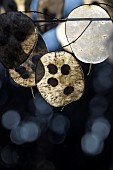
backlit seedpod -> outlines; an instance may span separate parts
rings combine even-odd
[[[110,39],[113,29],[113,24],[108,14],[104,9],[99,6],[95,5],[84,5],[75,9],[70,13],[68,17],[68,21],[66,23],[66,33],[69,43],[71,43],[71,47],[75,55],[79,60],[83,62],[88,63],[96,64],[102,62],[108,58],[109,56],[109,49],[107,45],[107,44]]]
[[[20,12],[9,12],[0,15],[0,60],[5,67],[8,68],[8,69],[17,67],[23,63],[28,58],[32,51],[36,43],[36,41],[38,37],[36,28],[31,18]]]
[[[67,39],[65,29],[66,31],[66,26],[65,22],[61,23],[56,27],[56,35],[59,42],[63,48],[67,51],[72,53],[72,51],[70,45],[68,45],[69,43]]]
[[[34,50],[27,60],[22,64],[18,67],[14,69],[9,69],[9,73],[12,79],[18,84],[25,87],[31,87],[36,85],[35,82],[35,78],[36,66],[38,61],[40,57],[47,53],[47,49],[43,39],[42,39],[41,35],[39,35],[38,40],[36,46]]]
[[[43,56],[42,56],[37,65],[36,72],[36,81],[38,89],[42,96],[47,102],[53,106],[57,107],[64,106],[74,101],[78,100],[82,96],[84,89],[84,78],[83,73],[79,64],[71,54],[64,51],[60,51],[62,52],[54,52],[48,53]]]

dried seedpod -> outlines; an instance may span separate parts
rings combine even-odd
[[[28,58],[32,51],[36,43],[37,37],[38,39],[38,34],[34,23],[33,22],[31,18],[24,14],[20,12],[9,12],[0,15],[0,55],[0,60],[5,67],[8,68],[8,69],[17,67],[23,63]]]
[[[100,63],[107,59],[109,56],[109,49],[107,46],[107,44],[110,39],[111,35],[113,31],[113,24],[111,19],[107,12],[102,8],[100,6],[94,5],[82,5],[84,6],[80,6],[72,11],[69,15],[68,17],[68,21],[66,23],[66,32],[67,38],[75,55],[80,61],[87,63],[95,64]]]
[[[26,61],[18,67],[14,69],[9,69],[9,73],[12,79],[18,84],[25,87],[31,87],[36,85],[35,82],[35,76],[36,66],[40,57],[47,53],[47,49],[43,39],[42,38],[42,37],[39,33],[38,40],[36,46],[33,51],[32,53]]]
[[[79,64],[71,54],[64,51],[60,51],[58,52],[54,52],[48,53],[43,56],[42,56],[37,65],[36,72],[36,81],[38,89],[42,96],[47,102],[53,106],[57,107],[64,106],[72,102],[77,100],[82,96],[84,89],[84,78],[82,70]]]
[[[43,13],[45,14],[40,14],[39,12],[38,16],[38,20],[45,20],[57,18],[59,19],[63,17],[64,5],[65,0],[56,0],[58,1],[52,0],[39,0],[38,9],[38,11]],[[44,24],[46,25],[42,27],[40,27],[41,32],[43,33],[52,28],[56,25],[52,23],[49,24],[42,22],[38,24],[40,25],[39,26],[43,25]]]
[[[64,49],[69,52],[72,53],[72,50],[70,45],[68,45],[69,43],[67,39],[65,31],[66,29],[66,23],[64,22],[62,23],[60,23],[56,28],[56,35],[59,42],[61,46],[63,46]]]

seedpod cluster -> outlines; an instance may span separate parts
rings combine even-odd
[[[113,24],[108,13],[104,9],[99,6],[95,5],[82,5],[72,11],[69,15],[63,26],[67,40],[68,44],[61,48],[53,52],[48,52],[46,45],[36,26],[31,18],[21,12],[8,12],[0,15],[0,25],[1,23],[0,32],[0,61],[9,71],[10,76],[15,82],[21,86],[33,88],[31,87],[36,86],[38,90],[44,99],[51,105],[55,107],[59,107],[64,106],[72,102],[80,99],[84,92],[85,86],[84,74],[80,65],[76,58],[81,61],[85,63],[95,64],[105,61],[109,56],[109,49],[107,45],[106,45],[110,38],[112,34],[113,28]],[[63,48],[68,51],[67,45],[71,49],[71,53],[63,50]]]

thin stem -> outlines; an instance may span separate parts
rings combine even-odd
[[[35,95],[34,94],[33,89],[34,88],[30,87],[33,98],[34,99],[35,99]]]
[[[66,45],[61,47],[62,48],[57,49],[56,51],[62,50],[64,48],[70,45],[78,40],[83,34],[89,26],[90,25],[92,21],[89,22],[89,23],[79,36],[73,41]],[[68,40],[68,39],[67,38],[67,40]]]
[[[41,27],[52,24],[56,24],[57,26],[57,23],[48,23],[44,24],[38,26]]]
[[[108,6],[112,8],[113,8],[113,6],[110,5],[105,3],[100,3],[95,1],[96,4],[92,3],[88,4],[83,4],[86,5],[90,5],[88,6],[93,5],[103,5]]]
[[[68,35],[67,37],[66,30],[66,21],[65,23],[65,32],[66,38],[68,42],[69,45]],[[73,50],[71,46],[68,47],[70,47],[72,52],[73,52]]]
[[[55,19],[41,20],[36,20],[32,21],[35,23],[44,22],[51,22],[49,23],[53,22],[52,23],[60,22],[73,21],[109,21],[113,19],[110,18],[67,18],[63,19]]]
[[[53,18],[53,16],[46,13],[41,12],[37,11],[21,11],[19,12],[29,13],[33,13],[31,12],[36,13],[48,16],[51,18]],[[54,19],[60,20],[58,18],[54,17]]]
[[[61,113],[63,111],[65,106],[64,105],[61,109]]]
[[[105,3],[98,3],[99,5],[103,5],[108,6],[112,8],[113,8],[113,6],[110,5]]]
[[[88,77],[90,73],[92,68],[92,63],[90,63],[89,68],[87,75]]]
[[[41,12],[37,11],[21,11],[19,12],[29,13],[33,13],[31,12],[36,13],[48,16],[50,17],[50,19],[44,20],[37,20],[33,21],[34,23],[41,22],[59,22],[74,21],[86,21],[84,20],[96,21],[111,20],[110,18],[69,18],[59,19],[55,17],[53,19],[53,16],[46,13]],[[102,3],[98,3],[100,4],[108,6],[113,8],[113,7],[107,4]],[[85,4],[88,5],[92,5],[90,4]]]

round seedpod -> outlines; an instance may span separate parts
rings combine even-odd
[[[25,87],[31,87],[36,85],[35,80],[36,64],[37,66],[38,61],[40,58],[42,56],[47,53],[47,48],[41,35],[39,34],[37,43],[32,53],[26,61],[18,67],[13,69],[9,69],[9,73],[12,79],[18,84]]]
[[[84,89],[84,76],[81,68],[79,64],[71,54],[64,51],[59,51],[61,52],[54,52],[48,53],[42,56],[39,61],[37,65],[36,72],[36,79],[37,87],[43,98],[51,105],[55,107],[65,106],[66,105],[74,101],[78,100],[82,96]]]
[[[84,6],[79,6],[79,7],[75,9],[69,14],[68,19],[66,23],[66,33],[69,43],[71,43],[71,47],[76,57],[81,61],[85,63],[89,63],[94,64],[100,63],[107,59],[109,56],[109,49],[107,45],[113,31],[113,24],[111,19],[107,12],[101,7],[96,5],[82,5]]]
[[[7,68],[9,69],[17,67],[23,63],[28,58],[32,51],[36,42],[38,35],[35,25],[31,19],[31,18],[24,14],[20,12],[7,12],[9,13],[4,13],[0,15],[0,60],[3,65]]]

